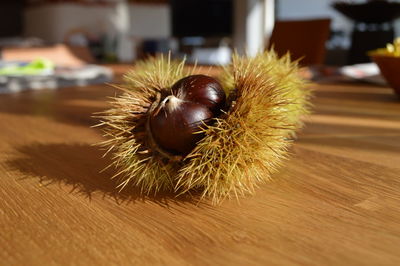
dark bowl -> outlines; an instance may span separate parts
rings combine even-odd
[[[395,93],[400,97],[400,57],[391,56],[387,55],[377,55],[371,54],[373,55],[370,55],[372,59],[378,66],[382,75],[386,80],[390,86],[394,89]]]
[[[357,3],[338,1],[332,5],[335,9],[351,19],[359,22],[374,23],[378,23],[389,22],[400,16],[400,3],[384,1],[370,1],[362,3]]]

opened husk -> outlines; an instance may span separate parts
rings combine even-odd
[[[113,165],[119,170],[115,176],[120,178],[120,189],[129,184],[140,187],[143,193],[155,193],[161,190],[174,191],[178,194],[194,190],[201,191],[203,197],[210,197],[213,203],[218,203],[227,197],[253,193],[257,185],[271,178],[272,174],[277,171],[286,157],[288,148],[297,130],[302,127],[301,117],[308,112],[310,91],[305,88],[305,82],[298,74],[297,64],[290,61],[289,55],[279,58],[272,50],[251,58],[234,55],[232,63],[224,69],[223,73],[219,78],[231,103],[231,108],[210,126],[204,126],[205,137],[200,141],[191,153],[184,158],[173,158],[159,149],[155,148],[146,126],[149,110],[155,102],[160,100],[160,95],[168,94],[171,86],[178,80],[195,72],[195,68],[184,68],[184,62],[172,61],[169,57],[161,56],[138,63],[134,70],[126,74],[124,85],[117,87],[124,92],[111,100],[111,109],[102,113],[100,125],[107,140],[100,144],[112,152]]]

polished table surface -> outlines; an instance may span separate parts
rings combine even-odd
[[[271,182],[261,185],[254,195],[237,200],[227,200],[219,206],[212,206],[206,201],[199,203],[188,198],[179,198],[166,194],[150,197],[141,197],[134,188],[119,194],[110,178],[114,173],[112,169],[99,173],[109,162],[93,144],[102,140],[101,132],[89,127],[97,122],[90,115],[107,108],[106,97],[115,95],[115,89],[106,85],[47,90],[0,96],[0,265],[142,265],[151,264],[176,265],[400,265],[400,102],[389,88],[347,83],[343,84],[315,84],[314,113],[307,119],[306,126],[291,149],[291,158]]]

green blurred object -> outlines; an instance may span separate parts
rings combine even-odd
[[[53,62],[47,59],[43,58],[38,58],[27,64],[21,65],[21,63],[8,63],[1,67],[0,68],[0,75],[7,76],[20,76],[41,75],[46,75],[53,74],[54,70],[55,67]]]

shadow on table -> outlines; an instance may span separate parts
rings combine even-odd
[[[354,90],[352,86],[348,91],[324,90],[315,90],[314,93],[317,98],[339,99],[346,100],[350,100],[359,102],[380,103],[396,103],[394,104],[400,103],[399,97],[390,89],[383,87],[376,90],[376,87],[372,87],[363,86],[363,91],[358,90]]]
[[[120,191],[116,188],[118,184],[117,180],[109,178],[115,174],[112,168],[101,172],[110,162],[108,158],[102,158],[103,153],[97,148],[87,144],[76,144],[72,145],[62,144],[52,144],[46,145],[40,144],[36,144],[31,146],[23,146],[17,149],[24,157],[8,161],[7,163],[13,170],[17,170],[27,175],[26,179],[31,177],[38,178],[40,183],[45,186],[55,184],[72,186],[70,193],[79,193],[90,199],[93,193],[99,192],[102,193],[104,198],[113,198],[118,204],[150,201],[155,203],[164,207],[168,207],[170,203],[178,204],[183,203],[187,203],[198,204],[198,195],[187,195],[177,196],[176,194],[167,192],[159,192],[156,196],[148,195],[143,195],[138,187],[130,187]]]
[[[83,126],[88,127],[98,123],[98,119],[93,118],[94,113],[103,111],[110,107],[108,103],[109,97],[115,94],[118,90],[106,85],[92,85],[94,86],[79,88],[64,88],[56,90],[51,90],[31,91],[13,94],[1,95],[0,100],[0,112],[2,113],[45,118],[67,124]]]
[[[355,136],[347,135],[349,136],[343,137],[327,136],[323,137],[309,138],[304,137],[297,140],[297,143],[308,145],[306,144],[317,145],[323,147],[332,147],[338,149],[345,148],[353,150],[375,152],[380,153],[384,152],[385,153],[395,154],[399,152],[399,147],[397,144],[398,135],[388,136],[377,135]]]
[[[370,120],[365,121],[363,125],[352,125],[348,123],[346,124],[327,122],[313,122],[307,123],[300,135],[307,135],[314,134],[323,135],[323,137],[327,137],[334,136],[338,137],[349,136],[347,137],[355,136],[359,137],[372,136],[398,135],[400,127],[396,124],[398,120],[384,120],[380,120],[388,123],[383,125],[375,124],[376,120],[368,121]],[[360,117],[358,121],[363,121]],[[369,122],[371,123],[369,125],[365,124]]]

